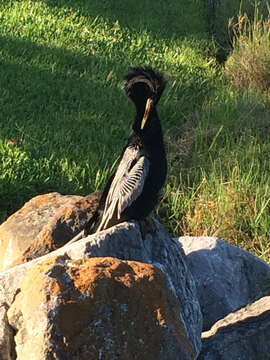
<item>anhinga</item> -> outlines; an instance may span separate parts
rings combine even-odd
[[[156,106],[165,87],[165,81],[163,77],[151,68],[145,67],[131,68],[131,72],[124,78],[124,89],[127,95],[134,103],[136,107],[136,113],[132,128],[132,132],[122,153],[121,159],[116,170],[109,180],[103,192],[97,209],[93,216],[89,221],[84,230],[71,241],[75,241],[89,234],[106,229],[121,222],[131,220],[143,220],[149,215],[156,205],[158,198],[158,194],[165,182],[167,171],[167,164],[162,130],[156,107]]]

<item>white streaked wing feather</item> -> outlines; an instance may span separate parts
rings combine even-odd
[[[113,195],[114,197],[117,190],[117,188],[121,182],[126,172],[130,167],[132,162],[136,157],[138,151],[131,147],[127,147],[125,151],[118,167],[115,175],[109,190],[106,201],[105,208],[106,210],[107,204],[109,207],[109,205],[112,201]]]
[[[138,154],[139,151],[129,146],[124,153],[113,180],[108,193],[103,214],[102,220],[97,230],[99,231],[105,228],[115,212],[116,210],[118,219],[121,217],[121,213],[136,200],[142,191],[149,168],[149,161],[145,156],[140,157],[133,167],[128,171],[132,163]]]
[[[135,201],[141,193],[149,170],[149,161],[145,156],[141,156],[129,173],[122,182],[120,189],[117,214],[119,219],[121,214],[121,213]]]

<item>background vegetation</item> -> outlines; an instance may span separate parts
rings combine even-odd
[[[223,21],[219,20],[221,8],[219,2],[198,0],[174,1],[156,0],[154,8],[151,0],[132,1],[125,0],[113,5],[111,1],[63,0],[0,0],[0,222],[4,220],[35,195],[56,190],[63,194],[86,194],[103,187],[126,141],[135,109],[122,92],[122,79],[131,65],[150,65],[166,73],[168,85],[159,107],[168,149],[169,173],[166,187],[157,210],[157,216],[174,235],[214,235],[249,250],[270,263],[269,235],[270,231],[270,115],[269,86],[260,86],[269,80],[270,59],[268,18],[260,19],[264,12],[252,5],[243,26],[239,26],[241,18],[234,18],[229,35],[225,42],[216,29],[225,35],[229,17],[237,14],[240,8],[226,6]],[[252,53],[252,41],[263,43],[256,61],[263,64],[255,81]],[[211,22],[206,21],[211,12]]]

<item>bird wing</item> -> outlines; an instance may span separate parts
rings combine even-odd
[[[144,185],[149,169],[149,160],[145,156],[141,156],[135,164],[125,176],[124,180],[121,183],[120,190],[120,194],[118,204],[118,210],[117,212],[119,220],[121,213],[135,201],[141,193],[143,189]]]
[[[109,189],[101,222],[97,230],[99,231],[105,228],[112,217],[116,214],[118,220],[120,219],[122,212],[128,207],[137,199],[142,192],[147,175],[149,171],[149,161],[147,157],[141,154],[140,150],[133,147],[127,147],[124,153],[121,161],[118,167],[114,178]]]

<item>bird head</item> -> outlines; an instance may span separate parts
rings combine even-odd
[[[133,124],[133,129],[138,132],[148,133],[153,127],[156,122],[151,120],[158,119],[155,108],[165,87],[165,80],[162,75],[158,73],[150,67],[135,67],[137,68],[132,68],[130,73],[125,77],[124,85],[124,89],[127,95],[134,103],[136,107],[136,116],[135,121]]]

